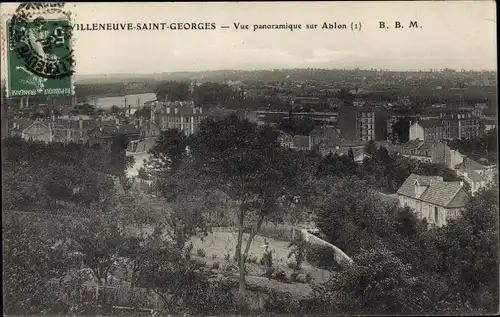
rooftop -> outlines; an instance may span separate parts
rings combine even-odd
[[[411,174],[405,181],[402,186],[398,189],[397,194],[407,196],[416,199],[415,187],[418,183],[421,186],[425,186],[426,188],[422,194],[418,199],[425,202],[440,206],[458,208],[464,206],[468,196],[462,189],[463,194],[457,195],[463,187],[462,182],[445,182],[441,176],[428,176],[413,174]]]

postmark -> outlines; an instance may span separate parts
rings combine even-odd
[[[23,3],[17,9],[15,13],[6,23],[7,37],[8,87],[7,92],[8,96],[59,95],[70,95],[74,93],[73,84],[74,63],[72,43],[71,21],[69,12],[64,11],[64,3]]]

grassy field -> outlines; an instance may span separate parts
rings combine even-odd
[[[223,264],[232,261],[235,251],[237,240],[237,233],[223,232],[215,232],[203,238],[197,237],[192,237],[191,242],[193,246],[192,254],[196,256],[199,249],[203,250],[205,254],[204,261],[210,265],[216,262]],[[273,253],[273,265],[284,271],[291,273],[293,270],[287,267],[287,263],[295,261],[293,257],[288,258],[289,250],[287,242],[269,238],[265,238],[257,235],[253,240],[249,252],[249,257],[257,257],[257,264],[248,265],[249,275],[260,276],[264,275],[264,268],[259,262],[265,250],[262,246],[266,240],[269,244],[269,248]],[[331,277],[331,272],[313,267],[307,263],[303,263],[301,272],[305,274],[310,274],[313,282],[325,282]],[[248,238],[248,234],[244,234],[244,243]],[[231,261],[225,261],[228,254]]]

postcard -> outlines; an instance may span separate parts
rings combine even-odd
[[[497,34],[495,1],[303,1],[229,2],[47,2],[1,3],[0,8],[4,315],[138,316],[330,315],[434,315],[497,314],[499,310],[499,260]]]

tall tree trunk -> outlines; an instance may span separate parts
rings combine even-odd
[[[238,227],[239,225],[238,239],[235,252],[236,252],[235,257],[238,261],[239,279],[238,306],[239,304],[240,309],[244,309],[246,305],[245,306],[246,300],[246,291],[245,268],[245,261],[244,257],[241,253],[242,244],[243,244],[244,220],[244,207],[241,203],[239,213],[239,219]]]

